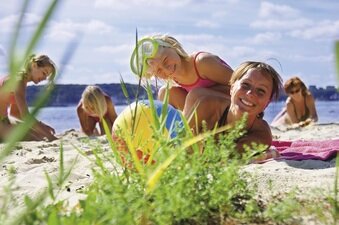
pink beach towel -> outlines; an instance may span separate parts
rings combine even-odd
[[[331,159],[336,156],[336,153],[339,152],[339,138],[334,140],[310,141],[303,141],[299,140],[295,141],[272,141],[272,145],[277,149],[281,156],[277,159],[300,160],[314,159],[315,160],[327,160]]]

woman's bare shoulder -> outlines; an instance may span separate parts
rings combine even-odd
[[[258,119],[260,118],[256,119],[251,129],[253,131],[267,131],[269,130],[270,132],[270,127],[267,121],[263,119]]]

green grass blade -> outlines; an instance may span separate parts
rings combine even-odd
[[[61,186],[62,182],[63,184],[64,170],[64,159],[63,148],[63,144],[61,140],[60,144],[59,159],[60,157],[59,162],[59,172],[58,185]]]
[[[55,200],[55,198],[53,186],[52,180],[48,174],[46,170],[44,171],[45,175],[46,179],[47,179],[48,185],[48,192],[53,201]]]
[[[3,221],[2,220],[3,224],[10,225],[19,225],[24,224],[23,221],[24,221],[26,216],[34,210],[45,200],[47,195],[47,191],[45,190],[36,197],[35,198],[34,200],[30,200],[29,203],[26,199],[26,208],[23,210],[16,213],[16,217],[15,218],[11,218],[11,221],[5,222],[7,221]],[[13,210],[15,210],[14,208]]]
[[[127,90],[126,85],[121,74],[120,75],[120,84],[124,95],[128,102],[129,105],[130,103],[130,98]]]
[[[29,2],[31,1],[27,0],[22,4],[22,7],[18,22],[17,23],[14,30],[14,33],[11,39],[12,41],[10,45],[9,56],[9,67],[11,72],[15,72],[10,74],[13,74],[13,76],[18,72],[20,67],[19,68],[18,63],[15,56],[15,49],[17,45],[17,41],[20,34],[20,29],[22,25],[26,10],[27,10]]]
[[[39,41],[42,34],[47,25],[47,24],[56,8],[57,4],[62,1],[54,0],[50,3],[50,4],[36,30],[25,52],[25,58],[30,55],[32,51],[35,47],[38,42]]]

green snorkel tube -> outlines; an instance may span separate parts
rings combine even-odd
[[[160,45],[161,46],[168,47],[172,47],[171,45],[159,39],[149,38],[144,38],[139,41],[138,42],[131,56],[130,62],[130,66],[133,73],[140,77],[144,78],[149,78],[153,75],[148,73],[149,65],[147,61],[155,57],[158,51]]]

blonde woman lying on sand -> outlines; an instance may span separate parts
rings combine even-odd
[[[279,95],[279,91],[282,86],[281,77],[270,65],[260,62],[243,62],[234,72],[230,81],[231,88],[230,91],[230,96],[226,97],[215,95],[207,89],[196,89],[191,91],[187,97],[186,104],[190,104],[190,110],[183,112],[188,119],[193,111],[196,107],[197,121],[193,118],[189,122],[190,126],[196,131],[201,132],[203,121],[206,121],[207,129],[212,129],[216,126],[223,126],[227,124],[234,125],[246,112],[248,116],[246,126],[246,134],[238,139],[236,143],[239,153],[244,152],[244,145],[251,146],[252,143],[263,144],[268,148],[271,146],[272,136],[269,124],[263,118],[263,112],[272,99],[277,99]],[[265,157],[272,157],[272,152],[268,151]]]
[[[315,101],[311,93],[307,89],[305,85],[299,77],[293,77],[286,81],[284,85],[284,89],[288,96],[284,107],[280,113],[275,117],[271,125],[274,127],[278,127],[283,126],[292,128],[308,126],[311,123],[318,121],[318,117],[315,105]]]
[[[5,90],[6,83],[10,81],[10,76],[6,76],[0,79],[0,141],[4,141],[14,127],[16,123],[20,123],[22,118],[29,113],[29,111],[26,99],[26,90],[28,81],[37,84],[48,79],[52,81],[54,78],[56,71],[55,65],[49,57],[45,55],[32,55],[27,60],[25,64],[25,68],[16,75],[17,82],[16,87],[10,90]],[[23,140],[28,141],[40,141],[46,139],[50,141],[57,139],[55,136],[55,130],[51,127],[42,122],[35,119],[35,124],[27,134]]]
[[[78,115],[82,131],[89,136],[93,136],[104,135],[105,133],[103,125],[102,120],[105,120],[109,128],[111,128],[117,116],[113,103],[110,97],[101,89],[97,86],[87,86],[82,95],[81,99],[77,107],[77,115]],[[95,128],[98,123],[100,127],[100,132]]]

